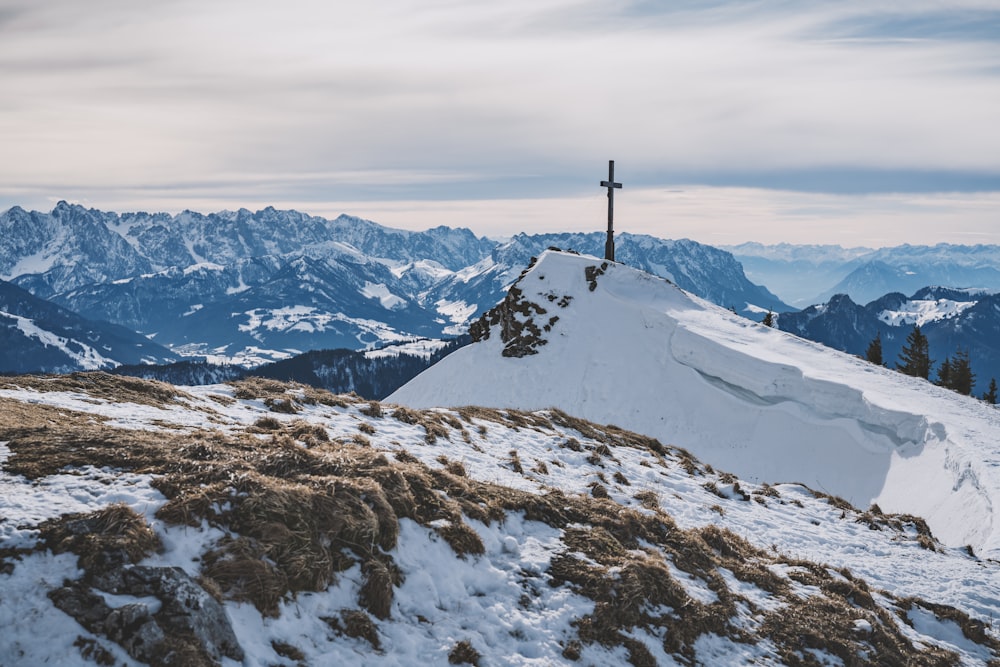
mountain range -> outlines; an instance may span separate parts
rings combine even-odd
[[[159,364],[175,362],[179,359],[178,355],[145,337],[127,328],[105,322],[89,320],[30,293],[8,282],[0,280],[0,371],[18,373],[43,371],[56,373],[80,370],[107,370],[123,364]]]
[[[28,212],[16,206],[0,216],[0,277],[87,318],[111,322],[145,334],[177,354],[255,365],[316,349],[362,349],[419,338],[449,337],[463,333],[469,321],[496,303],[531,258],[552,245],[587,253],[603,247],[604,234],[518,235],[504,242],[477,237],[470,230],[441,227],[422,232],[399,231],[348,215],[329,220],[292,211],[262,210],[202,214],[186,211],[178,215],[138,213],[114,214],[60,202],[50,213]],[[787,310],[789,306],[763,288],[750,282],[730,253],[690,241],[669,241],[623,233],[618,240],[618,256],[711,300],[758,318],[768,310]]]
[[[911,294],[926,286],[945,286],[960,288],[1000,289],[1000,246],[939,244],[933,246],[903,245],[878,249],[862,248],[844,248],[837,246],[745,243],[737,246],[722,246],[739,260],[750,278],[769,287],[794,306],[801,308],[829,301],[836,294],[846,294],[858,303],[867,303],[890,293]]]
[[[808,307],[801,311],[777,314],[774,318],[775,326],[780,329],[849,353],[864,356],[869,345],[878,335],[881,339],[884,362],[890,367],[894,366],[915,324],[927,338],[931,360],[939,363],[946,358],[953,358],[958,350],[968,352],[971,366],[976,376],[975,391],[984,392],[992,379],[1000,377],[1000,290],[956,289],[928,286],[908,297],[900,293],[887,294],[865,305],[859,305],[845,294],[836,295],[826,303]],[[930,379],[936,379],[936,372],[932,371]]]

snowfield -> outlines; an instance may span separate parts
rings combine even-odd
[[[797,482],[842,497],[864,509],[875,502],[882,510],[923,516],[938,539],[952,546],[971,546],[977,554],[1000,559],[1000,413],[994,407],[742,318],[693,296],[654,276],[590,257],[548,251],[518,282],[524,302],[540,305],[546,313],[533,315],[541,325],[557,317],[532,354],[522,357],[502,356],[506,343],[498,332],[443,359],[387,399],[414,407],[477,405],[535,410],[553,407],[593,421],[618,425],[689,450],[704,461],[757,483]],[[594,282],[586,278],[587,267],[607,266]]]

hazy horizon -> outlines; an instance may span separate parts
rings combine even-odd
[[[655,3],[582,0],[515,0],[507,3],[389,0],[374,3],[189,1],[143,5],[114,0],[89,2],[10,0],[0,12],[0,146],[0,211],[15,206],[45,211],[62,199],[105,210],[206,211],[273,206],[329,217],[345,212],[395,227],[465,226],[482,235],[602,228],[606,213],[602,181],[611,158],[624,188],[615,198],[620,230],[720,244],[754,241],[878,246],[905,243],[1000,243],[1000,132],[1000,6],[983,0],[837,3],[766,0]]]

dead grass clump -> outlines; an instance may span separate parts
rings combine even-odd
[[[381,644],[377,629],[370,617],[364,610],[344,609],[339,611],[339,617],[324,617],[320,618],[337,634],[367,641],[376,651],[381,651]]]
[[[202,555],[202,577],[210,581],[228,597],[233,600],[250,602],[265,616],[275,617],[279,616],[279,604],[288,588],[288,580],[280,568],[265,557],[266,548],[257,541],[249,538],[240,537],[222,541],[218,547]]]
[[[464,465],[461,461],[455,461],[445,460],[445,469],[449,474],[461,477],[467,477],[467,472]]]
[[[233,388],[235,398],[241,400],[252,400],[261,399],[269,396],[274,397],[284,398],[287,392],[296,385],[275,380],[255,376],[225,383]]]
[[[507,423],[501,411],[495,409],[476,406],[464,406],[456,409],[460,419],[465,422],[470,424],[475,420],[487,421],[503,425]]]
[[[841,497],[810,489],[813,496],[819,499],[824,499],[832,506],[845,512],[858,512],[858,510],[848,501]]]
[[[300,419],[296,419],[287,426],[290,436],[294,439],[310,446],[322,443],[330,442],[330,438],[326,429],[322,425],[310,423]]]
[[[162,407],[171,404],[181,397],[191,397],[172,385],[158,381],[109,374],[102,371],[90,371],[61,375],[25,375],[1,379],[0,386],[15,388],[29,388],[38,391],[81,392],[95,398],[122,403],[132,403]]]
[[[631,484],[621,471],[616,471],[613,476],[616,483],[626,486],[630,486]]]
[[[468,555],[481,555],[485,553],[485,547],[480,536],[467,524],[460,520],[455,522],[450,521],[445,524],[437,525],[434,529],[449,545],[455,553],[461,557]]]
[[[523,474],[524,472],[523,466],[520,459],[518,451],[515,449],[511,449],[509,453],[511,469],[515,472],[519,474]]]
[[[641,506],[647,510],[656,511],[660,509],[659,496],[655,491],[649,490],[643,490],[634,494],[633,498],[639,501]]]
[[[681,448],[676,448],[674,451],[677,456],[680,463],[688,475],[693,477],[701,472],[697,461],[692,454],[686,450]]]
[[[565,528],[563,541],[569,551],[583,553],[593,560],[604,565],[613,566],[619,566],[628,556],[628,550],[610,533],[604,528],[598,526],[590,528],[574,527]]]
[[[418,411],[402,406],[397,406],[392,413],[392,418],[404,423],[414,425],[421,423],[422,419]]]
[[[369,422],[361,422],[358,426],[358,430],[365,434],[370,435],[375,435],[377,431]]]
[[[261,432],[270,432],[280,430],[283,426],[281,421],[274,417],[269,416],[265,416],[256,420],[253,425],[252,429]]]
[[[358,410],[363,414],[372,418],[379,418],[383,417],[383,411],[381,403],[377,401],[371,401],[364,407]]]
[[[456,643],[449,653],[447,661],[451,664],[467,664],[479,667],[481,656],[479,652],[474,648],[468,640],[463,640]]]
[[[915,646],[902,634],[897,625],[882,608],[875,613],[853,607],[842,598],[823,595],[813,595],[803,599],[793,596],[787,599],[788,607],[780,611],[766,613],[759,633],[773,642],[783,663],[790,665],[803,665],[814,664],[807,659],[802,649],[820,650],[837,657],[846,665],[869,664],[875,663],[889,667],[921,667],[959,665],[958,655],[935,646]],[[871,632],[861,632],[855,622],[860,620],[866,621],[871,626]]]
[[[401,582],[400,574],[394,565],[389,565],[376,558],[363,563],[362,570],[364,580],[361,587],[359,603],[369,612],[380,619],[386,619],[390,617],[393,597],[393,586]]]
[[[598,482],[595,482],[589,485],[591,489],[591,497],[598,499],[609,499],[610,497],[606,487]]]
[[[27,423],[8,425],[8,415],[0,415],[0,440],[6,440],[12,453],[4,468],[10,473],[23,475],[30,479],[37,479],[58,473],[66,468],[77,468],[86,466],[103,467],[141,472],[160,467],[172,458],[171,447],[179,448],[192,440],[190,436],[183,438],[175,434],[131,429],[117,429],[96,423],[87,415],[60,415],[58,410],[33,410],[18,413],[27,418]],[[50,423],[38,420],[52,414],[57,417]]]
[[[264,404],[273,412],[287,414],[297,414],[302,409],[292,397],[268,397],[264,399]]]
[[[90,577],[122,565],[137,562],[162,547],[160,540],[143,518],[123,503],[116,503],[90,514],[69,514],[43,522],[39,527],[42,544],[55,553],[71,552],[77,555],[79,565]]]
[[[562,445],[562,446],[576,452],[580,452],[583,450],[582,446],[576,438],[569,437]]]
[[[402,463],[418,463],[421,461],[417,457],[411,454],[405,450],[401,449],[393,453],[394,458],[398,461]]]

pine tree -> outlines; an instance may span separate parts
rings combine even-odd
[[[928,379],[933,360],[929,358],[929,347],[927,338],[921,333],[919,325],[914,325],[912,332],[907,337],[906,344],[899,355],[900,361],[896,365],[897,370],[908,375]]]
[[[983,400],[989,404],[994,405],[997,403],[997,384],[995,378],[991,378],[989,386],[987,392],[983,396]]]
[[[975,382],[975,375],[971,369],[971,365],[969,357],[969,351],[959,349],[956,353],[951,365],[951,381],[950,388],[959,393],[965,395],[971,395],[973,386]]]
[[[936,383],[938,385],[950,389],[954,389],[953,384],[953,363],[949,357],[946,357],[941,363],[938,370],[938,379]]]
[[[881,366],[884,364],[883,358],[882,343],[880,333],[879,331],[870,343],[866,351],[865,356],[866,360],[871,363]]]
[[[768,327],[773,327],[775,323],[774,322],[774,316],[773,311],[769,310],[764,317],[762,321],[762,324]]]

